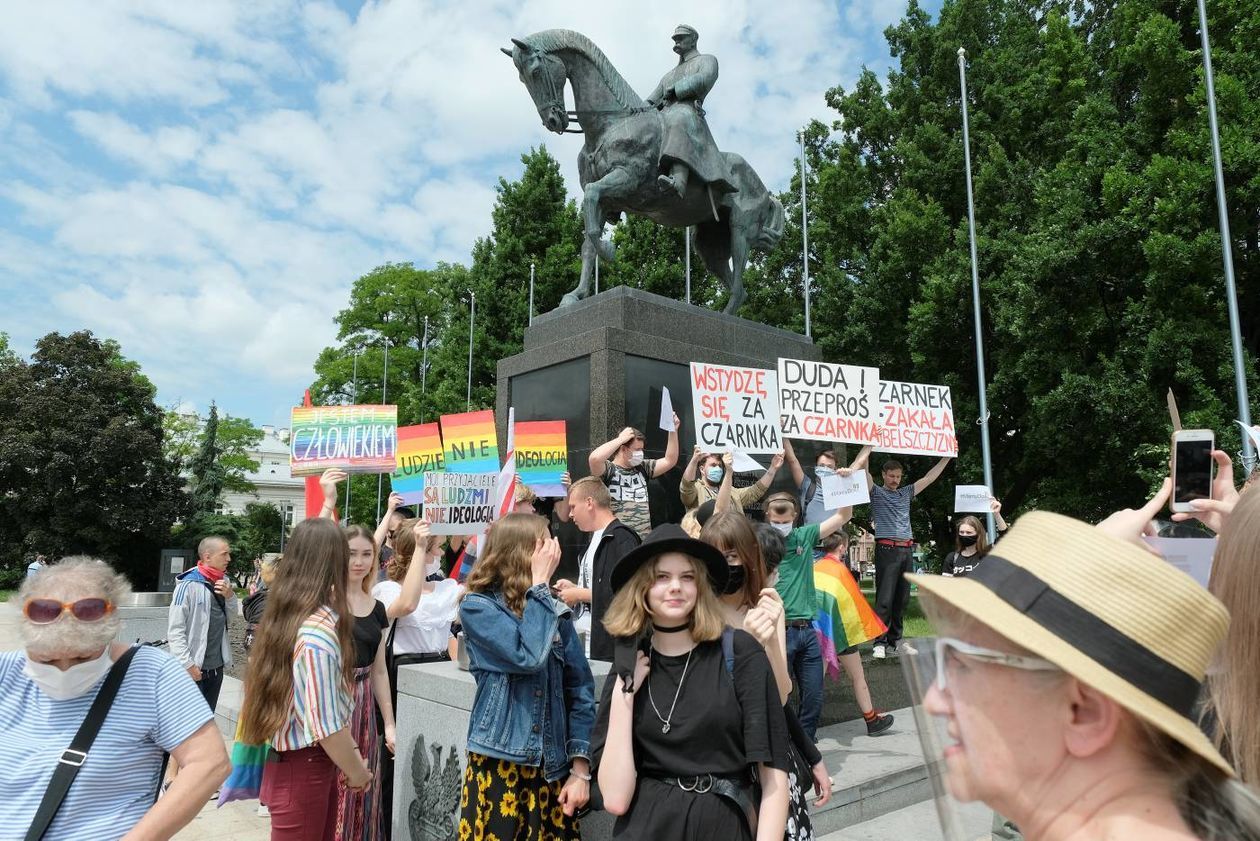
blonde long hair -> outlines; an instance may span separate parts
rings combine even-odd
[[[637,638],[650,623],[652,614],[647,597],[656,577],[658,558],[642,564],[625,585],[616,593],[603,620],[605,628],[611,636]],[[695,574],[697,597],[690,620],[692,638],[697,642],[705,642],[719,639],[726,626],[724,610],[709,581],[706,565],[698,559],[682,553],[690,562]]]
[[[1256,612],[1260,601],[1260,576],[1256,576],[1256,560],[1260,553],[1260,492],[1251,491],[1242,495],[1219,539],[1209,580],[1209,589],[1229,610],[1231,620],[1229,630],[1206,680],[1209,702],[1207,714],[1215,714],[1218,723],[1214,738],[1216,744],[1231,760],[1243,781],[1253,786],[1260,785],[1260,671],[1255,667],[1260,660],[1260,615]]]
[[[533,584],[532,559],[539,539],[549,537],[546,519],[532,513],[512,513],[495,522],[486,533],[482,550],[466,583],[467,593],[501,592],[508,607],[519,616],[523,615],[526,593]]]

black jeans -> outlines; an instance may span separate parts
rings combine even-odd
[[[903,574],[913,571],[912,547],[897,547],[877,543],[875,549],[875,569],[876,589],[875,612],[887,627],[887,632],[874,641],[894,648],[902,637],[903,614],[909,599],[910,586]]]
[[[202,669],[202,677],[196,684],[209,706],[211,711],[215,711],[223,680],[223,667],[210,670]]]

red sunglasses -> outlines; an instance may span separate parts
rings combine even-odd
[[[97,598],[84,598],[71,603],[66,603],[55,599],[33,598],[26,602],[23,611],[28,620],[36,624],[48,624],[56,621],[66,612],[70,612],[78,621],[89,622],[99,621],[114,611],[114,605],[105,599]]]

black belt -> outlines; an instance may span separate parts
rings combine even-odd
[[[451,659],[448,652],[432,652],[428,653],[418,653],[396,654],[394,658],[395,665],[421,664],[436,662],[445,662]]]
[[[698,775],[681,777],[660,777],[656,779],[667,785],[676,786],[685,791],[697,794],[714,794],[729,800],[745,817],[749,824],[752,836],[756,838],[759,810],[759,792],[747,776],[733,777],[707,773]]]
[[[790,628],[800,629],[811,628],[813,627],[813,620],[788,620],[785,625]]]

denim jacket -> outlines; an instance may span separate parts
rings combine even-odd
[[[547,584],[538,584],[527,591],[523,615],[519,618],[506,604],[500,592],[470,593],[462,601],[460,612],[471,671],[477,683],[467,738],[469,751],[529,766],[540,766],[548,782],[567,776],[571,758],[589,758],[589,742],[595,718],[594,683],[590,667],[571,621],[569,607],[552,596]]]

